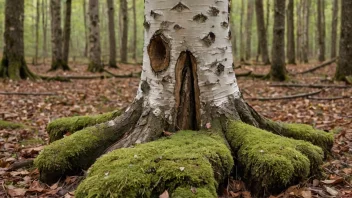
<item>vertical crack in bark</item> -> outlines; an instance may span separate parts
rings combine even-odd
[[[196,60],[192,53],[188,51],[181,53],[176,66],[176,86],[175,94],[177,111],[176,118],[176,128],[180,130],[199,130],[200,126],[200,111],[199,90],[197,76],[197,67]]]

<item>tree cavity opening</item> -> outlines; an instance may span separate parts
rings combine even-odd
[[[200,101],[199,97],[200,93],[198,84],[197,71],[197,61],[190,51],[181,52],[176,65],[176,83],[175,87],[176,109],[176,129],[181,130],[200,130]]]
[[[155,34],[152,38],[148,47],[148,54],[150,59],[150,63],[152,68],[155,73],[160,72],[165,70],[168,68],[170,60],[170,48],[169,43],[165,36],[163,34],[159,33],[160,34]]]

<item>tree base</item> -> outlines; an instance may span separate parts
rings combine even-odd
[[[63,61],[53,61],[53,62],[49,71],[48,72],[56,71],[57,70],[62,69],[64,71],[69,71],[71,70],[67,63],[66,63]]]
[[[0,78],[8,78],[14,80],[27,79],[34,80],[39,78],[29,70],[25,61],[24,60],[16,61],[11,61],[8,59],[4,57],[1,61],[0,66]]]
[[[186,197],[216,197],[215,191],[230,173],[228,166],[232,163],[227,154],[232,151],[236,164],[240,169],[240,174],[252,191],[260,195],[265,192],[278,192],[289,185],[303,180],[311,175],[319,173],[317,167],[323,163],[324,151],[328,152],[333,142],[331,134],[303,125],[279,124],[263,118],[241,99],[236,99],[233,109],[237,113],[225,114],[212,121],[212,133],[186,131],[177,133],[170,138],[165,138],[154,143],[142,144],[161,138],[163,130],[169,128],[162,119],[163,113],[143,108],[143,98],[134,102],[125,113],[111,121],[81,130],[61,140],[55,141],[44,149],[35,161],[40,173],[40,180],[49,183],[54,183],[63,175],[75,174],[90,167],[101,154],[108,153],[98,160],[89,171],[88,177],[77,190],[76,197],[83,197],[90,196],[105,197],[111,195],[118,197],[135,197],[142,196],[151,197],[168,189],[170,194],[177,193],[173,197],[183,197],[178,193],[188,193]],[[87,125],[74,126],[57,121],[52,128],[76,130]],[[196,170],[200,167],[208,167],[206,170],[202,168],[198,175],[193,175],[193,172],[180,171],[181,168]],[[199,188],[199,196],[191,190],[192,187]],[[216,152],[221,148],[228,146],[228,150],[223,152]],[[155,162],[160,156],[163,156],[161,162]],[[218,140],[218,136],[222,136],[225,141]],[[292,137],[301,140],[296,140],[282,136]],[[201,180],[205,176],[213,177]],[[270,130],[272,133],[258,128]],[[135,146],[135,148],[119,149]],[[70,123],[75,125],[75,121]],[[228,160],[218,160],[219,158]]]

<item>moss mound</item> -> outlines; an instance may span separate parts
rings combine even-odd
[[[109,126],[103,124],[86,128],[62,139],[54,142],[44,148],[44,149],[37,157],[34,162],[40,173],[40,179],[45,182],[50,183],[56,182],[62,175],[74,174],[80,171],[88,169],[93,162],[104,152],[107,147],[114,143],[120,136],[113,130],[107,130]]]
[[[237,121],[234,121],[229,124],[226,136],[232,149],[237,152],[237,159],[240,167],[243,168],[243,178],[251,185],[250,187],[254,192],[261,193],[265,191],[272,192],[280,191],[282,189],[293,182],[297,182],[303,180],[318,168],[322,164],[324,155],[322,149],[307,142],[279,136],[271,133]]]
[[[9,122],[9,121],[0,120],[0,129],[6,129],[10,130],[19,129],[26,128],[26,126],[22,124],[18,123]]]
[[[123,198],[128,197],[157,197],[166,190],[174,197],[217,197],[217,189],[220,183],[229,175],[233,165],[233,161],[231,153],[220,136],[216,134],[207,132],[182,131],[170,137],[146,144],[138,145],[134,148],[120,149],[103,156],[89,169],[88,177],[81,183],[75,193],[75,197],[119,197]]]
[[[103,123],[111,120],[120,115],[120,111],[113,111],[115,112],[111,112],[103,114],[91,116],[79,116],[63,118],[58,119],[53,121],[48,124],[47,129],[50,138],[50,142],[53,142],[63,138],[66,133],[75,133],[75,132],[90,126],[94,126],[94,125]]]

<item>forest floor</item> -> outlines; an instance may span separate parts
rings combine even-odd
[[[57,118],[70,116],[96,114],[124,108],[133,101],[139,84],[139,77],[132,78],[117,78],[86,80],[73,80],[69,82],[47,81],[14,81],[4,80],[0,81],[0,120],[9,121],[24,124],[26,128],[14,129],[9,129],[0,126],[0,197],[75,197],[71,187],[79,181],[79,177],[68,177],[51,186],[44,185],[38,181],[39,171],[33,168],[12,170],[14,164],[35,158],[49,140],[45,130],[47,123]],[[276,83],[250,77],[239,77],[238,83],[244,97],[249,104],[266,117],[278,121],[312,124],[317,128],[335,133],[335,142],[331,155],[323,167],[325,174],[324,178],[310,178],[303,183],[289,188],[280,195],[270,198],[289,197],[352,197],[352,87],[333,88],[329,87],[319,88],[275,87],[271,86]],[[291,75],[290,80],[285,84],[326,85],[346,85],[342,83],[334,83],[332,79],[336,65],[332,64],[315,72],[302,75]],[[48,76],[93,76],[97,75],[86,72],[87,65],[72,64],[73,71],[67,72],[60,71],[48,73],[49,65],[29,66],[34,73]],[[226,197],[250,197],[243,183],[233,178],[225,192]],[[268,66],[247,65],[235,70],[237,75],[251,71],[255,74],[266,74],[269,70]],[[108,69],[112,73],[121,75],[140,72],[140,65],[128,65],[120,64],[120,69]],[[292,74],[314,67],[317,63],[313,64],[288,65],[288,71]],[[296,94],[316,93],[312,96],[289,99],[273,100],[277,97],[298,95]],[[18,95],[14,93],[24,93],[27,95]],[[8,92],[13,94],[3,95]]]

